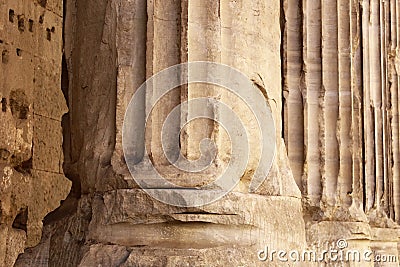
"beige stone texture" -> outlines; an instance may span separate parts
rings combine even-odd
[[[0,49],[1,53],[0,70],[0,88],[1,106],[0,119],[2,123],[0,134],[0,227],[1,231],[0,252],[0,266],[13,266],[19,254],[24,252],[25,248],[36,246],[42,237],[42,221],[46,215],[58,207],[61,200],[65,199],[70,190],[71,182],[63,175],[62,166],[63,159],[62,145],[61,116],[68,110],[60,88],[62,44],[62,20],[61,1],[49,1],[49,9],[42,8],[37,1],[0,1]],[[39,22],[41,15],[43,20]]]
[[[0,168],[0,266],[111,266],[398,266],[400,241],[399,55],[399,1],[354,0],[95,0],[4,0],[0,2]],[[260,162],[262,134],[257,126],[256,115],[237,97],[218,86],[199,84],[182,85],[163,97],[153,110],[147,122],[145,116],[157,94],[158,86],[148,87],[139,102],[140,111],[129,124],[136,140],[130,149],[135,168],[146,168],[150,162],[143,160],[146,147],[150,160],[162,174],[177,185],[189,187],[205,185],[220,175],[230,160],[232,145],[225,130],[217,122],[204,119],[187,122],[190,115],[200,110],[217,120],[225,115],[213,105],[203,106],[189,105],[173,123],[177,128],[166,136],[167,152],[194,160],[200,157],[199,143],[206,137],[215,142],[217,158],[206,171],[195,174],[181,173],[165,157],[160,134],[167,115],[180,103],[200,97],[206,97],[224,102],[235,111],[249,133],[250,156],[240,181],[234,190],[219,200],[200,207],[178,207],[159,202],[140,188],[129,172],[122,142],[125,113],[136,90],[146,79],[170,66],[190,61],[210,61],[234,67],[246,75],[256,95],[267,104],[274,121],[268,128],[275,133],[275,156],[272,163]],[[370,251],[373,257],[391,256],[397,262],[340,262],[329,260],[318,262],[262,261],[256,256],[265,248],[289,251],[311,250],[319,253],[339,245],[338,240],[350,250]],[[149,170],[147,187],[161,189],[170,199],[177,196],[167,183],[160,184]],[[255,192],[248,192],[252,176],[259,164],[265,172],[265,180]],[[181,151],[168,150],[178,134]]]

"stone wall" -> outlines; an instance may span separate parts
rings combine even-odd
[[[70,181],[65,178],[62,168],[63,159],[61,117],[68,110],[60,87],[61,73],[62,37],[62,1],[21,1],[12,0],[0,2],[0,49],[1,53],[0,72],[0,88],[1,106],[0,119],[2,123],[0,133],[0,266],[12,266],[19,253],[23,252],[25,248],[37,245],[41,239],[42,229],[42,219],[50,212],[57,208],[70,191]]]

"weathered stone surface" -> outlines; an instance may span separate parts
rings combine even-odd
[[[253,194],[233,193],[228,195],[219,201],[203,207],[195,208],[180,208],[171,206],[155,201],[142,190],[122,190],[106,193],[102,199],[97,198],[93,203],[94,210],[89,233],[90,239],[104,243],[108,242],[132,247],[137,246],[190,249],[203,249],[217,247],[245,246],[262,247],[266,244],[272,244],[278,247],[288,248],[302,247],[305,243],[303,231],[293,233],[289,229],[305,229],[302,220],[296,219],[293,215],[301,212],[301,206],[300,199],[288,197],[266,197]],[[279,221],[286,221],[287,225],[282,225]],[[280,233],[276,236],[271,236],[271,233]],[[154,235],[159,236],[159,239],[153,239]]]
[[[109,246],[99,245],[95,245],[90,247],[89,251],[86,253],[79,266],[83,267],[98,266],[121,266],[129,255],[129,251],[125,247],[114,245],[115,246],[107,245]]]
[[[24,254],[20,255],[15,266],[23,267],[28,266],[76,266],[80,263],[84,253],[86,253],[87,249],[82,249],[85,240],[89,222],[91,218],[91,205],[90,198],[86,197],[82,197],[79,201],[73,197],[69,197],[63,202],[62,206],[45,218],[42,238],[40,243],[35,247],[26,249]]]
[[[59,60],[50,62],[41,58],[35,58],[34,67],[35,65],[34,101],[34,110],[35,114],[58,121],[59,121],[63,114],[64,114],[68,111],[62,91],[60,90],[61,80],[61,70],[54,70],[53,64],[59,64]],[[55,139],[59,139],[60,134],[58,133]]]
[[[344,242],[349,249],[370,250],[373,256],[399,256],[400,176],[398,46],[398,4],[394,1],[319,0],[311,1],[290,0],[274,1],[250,0],[168,0],[162,1],[140,0],[7,0],[0,3],[0,117],[4,125],[0,129],[0,266],[12,266],[20,252],[15,266],[349,266],[398,266],[398,262],[303,262],[259,261],[257,253],[266,247],[278,250],[314,250],[318,253]],[[165,157],[160,136],[163,121],[174,107],[184,101],[204,96],[230,104],[249,132],[250,158],[239,183],[233,191],[218,201],[196,208],[175,207],[157,201],[140,189],[129,172],[121,143],[125,112],[135,91],[147,78],[172,65],[195,60],[218,62],[234,67],[244,73],[265,98],[274,118],[276,154],[269,174],[256,192],[248,193],[251,176],[259,163],[261,135],[254,116],[245,104],[223,89],[212,85],[195,84],[180,86],[160,101],[146,123],[144,116],[158,88],[147,88],[140,103],[143,114],[137,114],[132,125],[137,130],[148,128],[144,137],[138,130],[132,154],[138,163],[135,167],[148,167],[148,162],[141,162],[146,145],[152,162],[168,180],[185,187],[205,185],[217,177],[230,159],[232,146],[225,130],[214,121],[201,119],[186,124],[188,116],[198,108],[217,120],[222,114],[211,106],[182,108],[180,117],[173,123],[182,128],[166,136],[168,145],[179,135],[181,154],[192,160],[200,156],[199,143],[204,137],[214,141],[218,156],[211,168],[202,173],[180,173]],[[162,188],[169,198],[177,197],[167,183],[161,184],[149,174],[147,187]],[[180,197],[183,204],[188,200],[188,190]]]
[[[45,117],[38,115],[34,115],[34,127],[33,140],[34,144],[33,149],[33,160],[32,164],[34,169],[39,170],[55,173],[62,173],[62,169],[63,155],[61,143],[62,143],[62,132],[61,125],[60,121],[55,120]]]
[[[40,6],[37,1],[1,1],[0,6],[0,50],[1,54],[0,63],[0,91],[1,105],[0,118],[2,125],[0,132],[0,227],[1,231],[0,252],[0,266],[13,266],[19,254],[23,252],[25,248],[37,245],[42,237],[42,221],[45,216],[60,205],[60,201],[68,195],[71,186],[61,169],[63,159],[62,147],[61,117],[66,111],[66,105],[60,89],[61,68],[57,67],[61,64],[62,46],[62,19],[60,13],[61,1],[51,1],[53,5],[58,2],[58,15]]]

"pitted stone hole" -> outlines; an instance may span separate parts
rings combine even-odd
[[[45,8],[47,4],[47,0],[38,0],[38,4],[44,8]]]
[[[47,40],[50,41],[51,41],[51,31],[48,27],[46,30],[47,34]]]
[[[12,24],[14,21],[15,14],[14,10],[10,9],[9,12],[9,20]]]
[[[6,98],[2,98],[1,102],[1,106],[2,112],[6,112],[7,110],[7,99]]]
[[[0,163],[8,163],[9,159],[10,159],[11,153],[6,149],[0,148]]]
[[[22,50],[18,48],[17,47],[16,52],[17,56],[21,57],[22,55]]]
[[[22,208],[14,220],[12,226],[15,229],[19,229],[24,231],[27,232],[27,228],[28,212],[28,208],[26,207],[24,208]]]
[[[28,25],[29,29],[30,30],[28,31],[33,32],[33,28],[34,22],[32,19],[29,19],[28,23],[29,27]]]
[[[7,159],[8,164],[12,165],[14,170],[15,171],[21,174],[26,175],[30,175],[32,174],[31,171],[33,167],[33,162],[32,155],[29,159],[25,160],[24,159],[22,156],[13,154]]]
[[[27,119],[28,108],[25,108],[21,110],[19,118],[20,119],[24,120]]]
[[[39,23],[42,24],[43,24],[44,20],[44,15],[40,15],[39,18]]]
[[[3,44],[4,42],[4,41],[0,39],[0,44]]]
[[[25,19],[24,15],[18,15],[18,29],[20,32],[24,32],[25,30]]]
[[[24,120],[28,118],[27,117],[29,110],[29,106],[26,95],[25,94],[22,90],[15,90],[17,91],[12,91],[10,94],[10,106],[12,114],[15,118]]]
[[[2,53],[2,63],[7,64],[9,60],[9,52],[7,50],[3,50]]]
[[[13,168],[18,172],[26,175],[31,174],[31,171],[33,167],[33,161],[31,156],[28,160],[22,162],[18,165]]]

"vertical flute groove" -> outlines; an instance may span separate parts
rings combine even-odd
[[[388,1],[380,2],[381,10],[381,66],[382,88],[382,117],[383,125],[382,129],[383,145],[382,151],[383,161],[383,209],[390,218],[391,216],[390,208],[392,201],[392,175],[391,170],[387,164],[392,161],[391,142],[390,143],[391,129],[389,124],[390,100],[390,94],[388,82],[388,63],[389,39],[390,29],[389,24],[390,20],[389,13]]]
[[[351,199],[349,196],[352,190],[352,170],[353,166],[352,157],[352,148],[351,150],[352,141],[350,137],[352,129],[352,107],[351,72],[351,43],[350,34],[351,30],[350,17],[350,7],[351,3],[347,0],[338,0],[338,28],[339,72],[339,125],[338,130],[340,149],[340,169],[338,181],[338,192],[342,205],[351,205]],[[357,138],[357,131],[356,131],[352,138]]]
[[[351,138],[351,150],[350,148],[352,167],[351,171],[352,181],[351,190],[348,191],[351,193],[351,201],[359,207],[361,207],[361,203],[363,203],[363,194],[364,190],[363,179],[363,160],[364,156],[363,141],[363,97],[362,93],[363,85],[363,75],[362,70],[363,66],[362,55],[362,28],[361,24],[362,16],[362,10],[358,1],[356,0],[352,0],[350,7],[350,26],[351,62],[350,60],[351,68],[351,115],[352,117],[350,133]],[[341,173],[341,177],[346,175]],[[349,184],[345,189],[348,189]],[[346,200],[348,196],[346,193]]]
[[[301,22],[302,18],[301,13],[301,1],[297,0],[288,0],[287,17],[287,85],[288,89],[287,118],[287,129],[288,133],[287,137],[288,147],[288,154],[295,179],[298,185],[301,186],[301,178],[303,170],[304,160],[304,133],[303,102],[301,89],[302,61],[302,41]]]
[[[364,1],[362,8],[362,19],[363,51],[363,74],[364,96],[364,124],[365,164],[364,171],[365,169],[365,210],[367,211],[371,209],[375,202],[375,160],[374,137],[374,129],[373,102],[371,94],[371,81],[372,73],[370,54],[370,6],[368,1]]]
[[[321,73],[322,69],[321,48],[321,4],[320,0],[311,0],[313,1],[304,2],[303,7],[306,11],[304,27],[306,37],[304,41],[305,45],[305,58],[306,74],[305,78],[307,87],[305,103],[306,103],[305,114],[305,126],[306,132],[305,136],[306,158],[305,177],[307,185],[307,194],[312,205],[319,205],[322,190],[321,181],[321,153],[320,149],[321,145],[321,118],[320,97],[322,86],[322,77]]]
[[[339,172],[339,153],[337,132],[339,107],[338,72],[338,21],[337,0],[322,0],[322,79],[323,97],[322,101],[323,119],[322,123],[323,131],[323,140],[321,149],[323,152],[324,161],[323,178],[323,196],[326,200],[329,206],[335,205],[336,200],[337,180]]]
[[[400,140],[400,128],[399,113],[400,109],[399,78],[395,64],[397,60],[398,56],[398,50],[400,46],[400,38],[399,34],[400,22],[399,1],[393,1],[391,2],[394,7],[394,11],[392,17],[393,32],[392,33],[393,38],[392,43],[392,52],[393,50],[392,59],[392,71],[393,75],[392,78],[393,80],[392,85],[393,89],[392,97],[394,105],[392,108],[393,110],[393,125],[394,129],[392,134],[393,134],[394,145],[393,174],[394,208],[395,221],[399,223],[400,221]]]
[[[380,0],[371,0],[371,25],[369,39],[371,46],[370,61],[371,59],[371,86],[373,103],[374,119],[374,127],[373,131],[375,144],[374,148],[375,158],[375,188],[375,200],[374,207],[380,209],[383,195],[383,144],[382,139],[383,141],[382,99],[382,80],[381,73],[382,69],[381,62],[381,47],[380,14]]]

